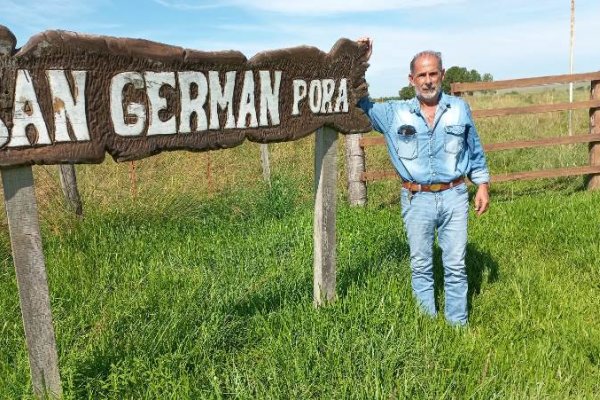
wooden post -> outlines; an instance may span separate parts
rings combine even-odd
[[[268,146],[267,144],[262,144],[260,145],[261,155],[261,160],[263,173],[263,177],[264,181],[268,184],[269,188],[271,185],[271,177],[270,166]]]
[[[589,112],[590,118],[590,134],[600,134],[600,108],[591,108]],[[589,146],[589,152],[590,166],[600,166],[600,143],[596,142],[591,142]],[[590,190],[600,189],[600,174],[589,175],[587,187]],[[600,99],[600,80],[593,80],[591,83],[591,99]]]
[[[130,193],[131,197],[135,200],[137,197],[137,186],[136,181],[137,183],[136,170],[135,161],[131,161],[130,164],[129,168],[130,184]]]
[[[319,306],[326,302],[334,300],[335,296],[336,276],[336,195],[337,171],[337,141],[338,133],[331,128],[323,127],[317,131],[315,141],[315,200],[314,223],[314,277],[313,300],[315,306]]]
[[[55,337],[53,328],[48,287],[38,217],[31,166],[20,166],[16,167],[2,167],[1,170],[10,239],[18,286],[31,372],[31,377],[34,393],[38,398],[60,398],[62,394]]]
[[[364,150],[360,144],[360,139],[362,138],[362,134],[350,134],[345,135],[346,143],[346,160],[348,187],[348,195],[350,206],[362,206],[366,204],[367,200],[367,188],[366,183],[361,179],[362,175],[365,171],[365,155]]]
[[[68,206],[78,217],[82,217],[83,213],[82,204],[78,190],[75,166],[72,164],[61,164],[59,167],[59,171],[60,183]]]
[[[207,188],[209,193],[212,193],[213,190],[212,177],[211,153],[207,151],[206,156],[207,163],[206,166],[206,170]]]

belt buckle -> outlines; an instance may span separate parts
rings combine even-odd
[[[430,190],[430,191],[435,192],[439,192],[441,190],[442,186],[440,183],[435,183],[437,184],[432,184],[429,186]]]

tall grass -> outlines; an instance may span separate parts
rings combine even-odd
[[[171,153],[136,162],[138,197],[131,196],[127,164],[107,163],[78,167],[80,187],[84,199],[85,219],[73,219],[64,208],[54,167],[35,167],[36,183],[65,398],[163,399],[202,398],[598,398],[600,390],[600,193],[585,191],[582,177],[492,185],[493,204],[488,214],[478,219],[471,215],[467,263],[469,279],[470,322],[468,329],[453,329],[441,318],[429,319],[418,313],[411,294],[408,249],[398,207],[398,183],[393,181],[370,184],[370,204],[364,208],[350,208],[344,203],[343,153],[340,157],[337,302],[317,310],[312,307],[312,233],[313,141],[309,139],[270,146],[275,177],[271,190],[261,182],[259,147],[253,144],[211,154]],[[7,229],[0,236],[0,398],[30,398],[29,370]],[[513,126],[510,121],[478,125],[484,142],[565,132],[562,118],[551,114]],[[492,171],[585,162],[585,151],[574,148],[558,155],[554,152],[489,154]],[[440,253],[436,250],[436,296],[443,308]],[[209,156],[211,167],[210,186],[205,175]],[[494,94],[472,100],[492,102]],[[368,154],[370,164],[377,162],[377,153]],[[584,117],[577,117],[578,128],[584,129]],[[530,94],[537,100],[547,92]]]

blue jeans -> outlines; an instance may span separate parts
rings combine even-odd
[[[418,303],[426,314],[433,316],[437,315],[434,297],[433,259],[433,248],[435,232],[437,228],[438,244],[442,251],[442,259],[444,270],[445,316],[448,322],[453,325],[464,325],[467,321],[467,298],[468,286],[465,261],[467,239],[468,193],[465,183],[438,193],[426,192],[418,192],[411,197],[408,190],[403,187],[401,195],[402,215],[407,232],[412,272],[412,283],[413,291]]]

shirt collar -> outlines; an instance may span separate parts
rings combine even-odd
[[[445,111],[446,109],[451,107],[450,97],[442,91],[440,95],[440,99],[438,105],[441,112]],[[420,104],[416,96],[410,100],[410,110],[411,112],[416,114],[420,114]]]

